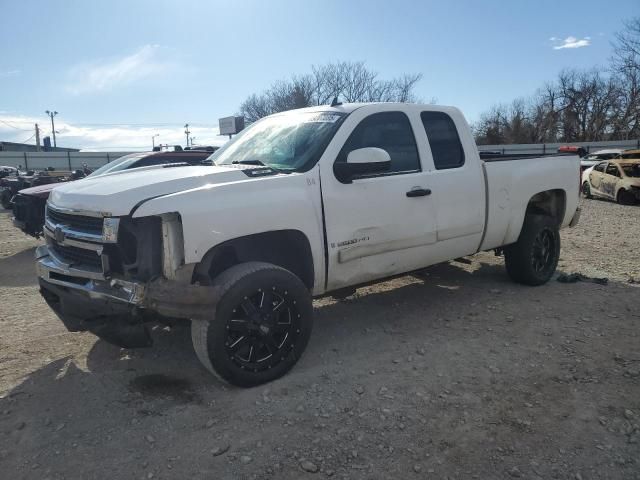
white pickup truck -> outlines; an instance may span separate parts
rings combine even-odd
[[[42,296],[71,331],[88,330],[113,343],[130,348],[151,344],[145,325],[148,321],[190,319],[194,348],[203,365],[229,382],[241,386],[257,385],[280,377],[296,363],[308,342],[312,327],[312,298],[330,294],[342,297],[357,286],[486,250],[504,252],[507,272],[514,281],[535,286],[548,281],[556,269],[560,251],[559,229],[578,222],[579,158],[570,156],[481,159],[469,127],[459,109],[429,105],[378,103],[323,106],[275,114],[256,122],[211,156],[214,166],[160,166],[80,180],[54,189],[48,202],[44,232],[47,243],[36,250],[37,266]]]

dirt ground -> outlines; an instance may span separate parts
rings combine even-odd
[[[317,300],[316,321],[309,347],[298,365],[286,377],[261,388],[241,389],[222,385],[201,367],[192,349],[188,327],[155,328],[153,349],[121,350],[84,333],[68,333],[38,295],[32,257],[36,243],[10,226],[9,212],[0,211],[0,479],[300,479],[304,478],[395,479],[640,479],[640,286],[640,207],[625,207],[604,201],[584,200],[580,226],[562,232],[563,250],[559,270],[609,278],[609,284],[551,282],[535,289],[514,284],[506,277],[501,259],[487,252],[470,258],[471,263],[452,262],[432,267],[419,276],[409,276],[361,289],[345,301]]]

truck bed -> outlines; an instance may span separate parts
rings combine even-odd
[[[579,198],[580,178],[579,180],[580,161],[576,154],[555,154],[546,156],[534,155],[502,156],[495,159],[483,159],[483,169],[486,188],[486,209],[485,230],[480,250],[488,250],[516,242],[520,233],[529,201],[536,195],[542,192],[553,192],[562,198],[564,212],[560,227],[568,225],[576,209]]]

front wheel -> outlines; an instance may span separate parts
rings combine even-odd
[[[551,217],[544,215],[527,215],[521,232],[517,242],[504,248],[505,262],[507,273],[515,282],[533,286],[541,285],[547,282],[552,276],[556,269],[560,253],[560,237],[557,222]]]
[[[191,328],[193,345],[199,359],[208,370],[230,383],[242,387],[251,387],[277,379],[289,371],[299,359],[308,342],[312,328],[313,312],[310,292],[301,280],[291,272],[275,265],[261,262],[248,262],[229,268],[214,280],[213,285],[220,288],[220,299],[210,321],[194,320]]]
[[[582,186],[582,192],[585,197],[591,200],[592,196],[589,183],[586,181],[585,181]]]

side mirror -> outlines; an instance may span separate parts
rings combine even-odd
[[[347,156],[346,162],[335,162],[333,168],[335,177],[342,183],[351,183],[354,177],[359,175],[383,172],[389,170],[391,163],[391,159],[389,153],[383,149],[374,147],[367,147],[365,148],[357,149],[350,152]]]

